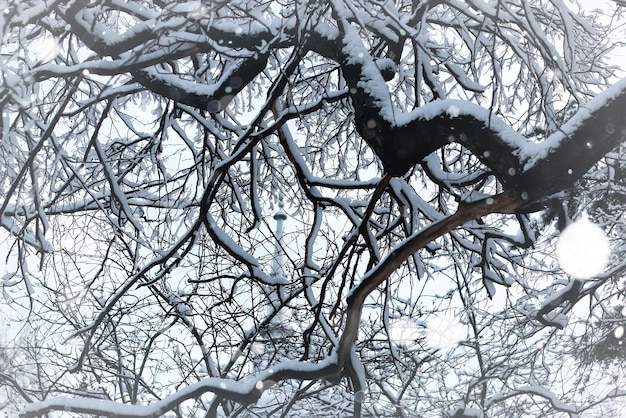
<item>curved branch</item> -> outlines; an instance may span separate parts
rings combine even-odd
[[[514,213],[521,203],[518,199],[505,194],[501,194],[468,204],[460,204],[459,208],[456,213],[433,224],[427,228],[410,236],[400,244],[382,261],[368,272],[357,286],[351,292],[347,299],[348,303],[346,325],[337,349],[339,366],[343,368],[348,360],[352,344],[356,341],[361,318],[361,313],[366,297],[384,281],[412,255],[426,245],[464,223],[483,216],[494,213],[504,213],[509,214]]]
[[[196,399],[205,393],[210,392],[222,398],[234,401],[247,406],[257,401],[265,389],[269,388],[277,381],[295,378],[302,380],[312,380],[339,376],[340,369],[336,366],[336,359],[332,356],[318,364],[314,364],[295,361],[288,361],[256,376],[256,380],[249,382],[240,382],[228,379],[216,378],[206,378],[194,384],[190,385],[159,401],[149,405],[128,405],[113,401],[88,398],[78,398],[56,397],[38,402],[29,403],[20,413],[20,418],[33,418],[52,411],[62,411],[91,414],[101,416],[109,416],[113,414],[118,418],[141,418],[159,416],[177,407],[185,401],[191,399]]]
[[[512,390],[509,394],[499,394],[494,396],[487,400],[485,407],[488,408],[493,404],[515,396],[524,395],[534,396],[533,395],[539,396],[549,401],[552,406],[557,410],[571,414],[575,417],[578,412],[578,408],[574,405],[570,405],[563,402],[553,393],[543,387],[537,386],[527,386]]]
[[[242,90],[259,74],[265,69],[268,60],[269,54],[265,52],[255,54],[251,57],[247,57],[240,60],[234,65],[230,65],[222,74],[216,83],[208,86],[197,82],[189,81],[183,79],[174,74],[164,74],[152,69],[137,71],[134,75],[135,80],[155,93],[187,105],[212,112],[218,112],[224,109],[238,93]]]
[[[208,378],[189,386],[151,405],[126,405],[113,401],[89,398],[78,398],[56,397],[42,401],[28,404],[20,414],[20,418],[33,418],[54,411],[63,411],[101,416],[109,416],[113,413],[117,418],[134,418],[160,416],[176,407],[186,400],[198,398],[204,393],[211,392],[222,397],[245,404],[249,404],[256,401],[260,396],[262,392],[253,382],[244,383],[218,378]]]

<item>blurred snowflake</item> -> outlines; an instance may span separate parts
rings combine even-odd
[[[602,272],[607,266],[611,252],[608,238],[602,229],[596,225],[586,220],[581,220],[571,224],[562,231],[557,244],[556,253],[561,269],[574,278],[579,279],[589,279],[593,278]]]
[[[416,341],[419,336],[419,329],[417,324],[413,320],[405,318],[393,320],[389,329],[389,338],[396,345],[405,347],[410,345]]]
[[[47,63],[53,60],[57,57],[60,52],[60,44],[56,38],[45,38],[41,44],[36,54],[36,58],[38,63],[43,64]]]
[[[456,318],[449,316],[442,317],[436,317],[428,322],[426,341],[431,348],[442,349],[456,345],[465,338],[466,333],[464,328],[460,322]]]

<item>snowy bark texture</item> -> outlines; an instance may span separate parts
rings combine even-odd
[[[395,0],[143,2],[131,0],[71,1],[9,1],[1,12],[0,221],[6,267],[0,271],[0,283],[11,317],[23,330],[10,337],[0,381],[9,389],[3,408],[29,418],[56,411],[123,417],[274,416],[437,416],[597,416],[618,409],[626,377],[606,374],[594,354],[616,328],[614,310],[624,285],[622,247],[626,122],[626,78],[607,58],[624,25],[624,4],[591,14],[560,0],[442,1]],[[560,271],[552,253],[558,230],[583,213],[608,231],[615,254],[606,272],[589,282],[573,281]],[[273,214],[282,195],[288,216],[280,243],[283,276],[270,274],[275,245]],[[449,343],[433,342],[433,324],[443,318],[462,331]],[[556,376],[552,364],[566,371]]]

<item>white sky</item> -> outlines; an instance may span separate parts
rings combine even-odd
[[[586,10],[603,9],[607,8],[610,2],[606,0],[579,0],[579,2]],[[407,340],[406,329],[408,327],[410,333],[417,333],[422,331],[416,327],[414,330],[415,324],[414,323],[402,323],[406,328],[400,327],[398,331],[399,335],[391,337],[394,339],[399,339],[402,343],[406,338]],[[626,48],[621,46],[612,53],[615,60],[615,64],[619,65],[626,70]],[[5,328],[2,317],[3,313],[0,306],[0,342],[2,342],[2,338],[5,337],[11,338],[18,331],[17,327],[9,328],[10,329]],[[4,250],[4,244],[0,249],[0,254],[2,254]],[[0,277],[1,277],[5,270],[3,268],[0,272]],[[0,294],[0,305],[2,304],[2,297]],[[413,335],[407,337],[412,339]],[[267,249],[266,251],[271,251],[271,249]]]

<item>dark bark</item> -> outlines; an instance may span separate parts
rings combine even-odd
[[[529,195],[531,201],[553,194],[569,187],[609,152],[621,143],[626,140],[626,88],[613,99],[598,109],[564,140],[544,158],[540,159],[533,167],[523,172],[522,176],[513,183],[519,193],[526,191]]]
[[[150,90],[159,95],[196,108],[213,112],[218,112],[223,110],[239,92],[245,88],[266,66],[269,55],[259,53],[245,59],[241,59],[236,67],[224,74],[216,81],[214,90],[210,95],[198,93],[193,88],[195,82],[189,82],[189,89],[168,83],[167,78],[160,78],[157,74],[139,71],[134,75],[135,80]]]
[[[307,33],[307,44],[316,52],[340,64],[343,76],[350,89],[350,95],[355,114],[355,126],[357,131],[379,157],[387,173],[393,176],[401,176],[431,153],[451,142],[459,142],[466,147],[489,168],[502,184],[505,191],[526,201],[528,207],[569,187],[608,152],[624,140],[626,133],[626,92],[622,92],[604,106],[599,108],[544,158],[528,169],[516,154],[521,150],[502,139],[498,131],[491,129],[485,121],[466,114],[456,116],[444,113],[428,120],[418,118],[403,126],[396,126],[384,116],[385,106],[365,85],[368,80],[384,86],[385,78],[382,74],[372,74],[371,64],[366,72],[365,66],[374,62],[369,51],[365,50],[362,62],[354,62],[344,34],[352,28],[347,21],[338,19],[339,27],[338,36],[317,33],[314,29]],[[250,58],[240,58],[237,67],[221,75],[211,96],[195,93],[191,81],[188,89],[168,83],[167,79],[138,69],[134,74],[136,81],[158,94],[204,110],[219,111],[266,67],[270,49],[286,46],[297,31],[292,27],[283,28],[284,36],[279,39],[267,30],[238,33],[213,25],[205,32],[190,25],[190,32],[200,31],[217,44],[228,44],[229,48],[250,50]],[[158,38],[159,34],[144,29],[117,43],[111,43],[89,29],[92,23],[83,20],[80,2],[72,2],[64,11],[64,18],[70,23],[72,30],[88,46],[100,54],[114,57],[148,41]],[[388,56],[395,61],[405,38],[399,35],[397,39],[386,39]],[[194,43],[177,46],[180,51],[193,51]],[[198,52],[207,52],[210,47],[197,44]],[[435,1],[419,7],[431,7],[439,3]],[[415,16],[422,16],[425,10],[418,9]]]
[[[458,142],[467,148],[490,169],[502,184],[506,192],[526,202],[526,207],[530,207],[571,186],[605,155],[626,139],[626,88],[584,118],[575,129],[568,128],[569,135],[563,139],[545,156],[528,168],[520,155],[524,144],[514,144],[506,141],[502,136],[502,132],[493,129],[483,120],[469,114],[453,115],[443,112],[431,119],[418,118],[403,126],[394,126],[382,116],[384,110],[360,83],[366,76],[361,65],[345,62],[342,66],[344,76],[352,92],[351,98],[355,109],[355,123],[358,132],[380,158],[387,173],[393,176],[401,176],[431,153],[451,142]],[[583,107],[579,112],[589,112]]]

